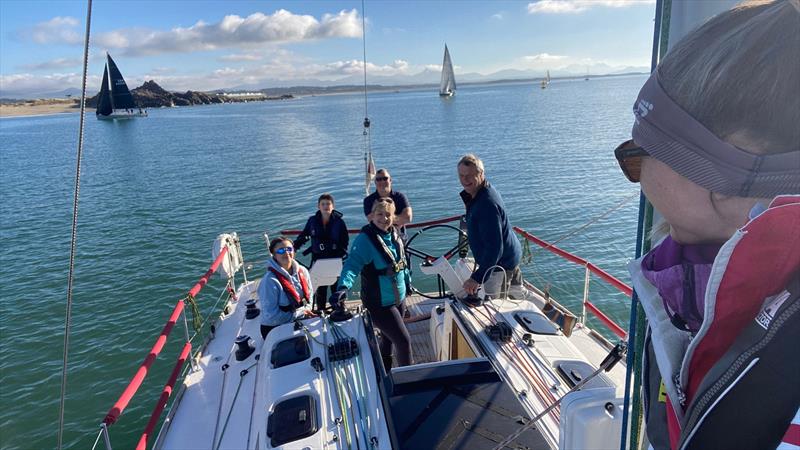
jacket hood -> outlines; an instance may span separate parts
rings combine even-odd
[[[278,271],[288,277],[292,277],[292,274],[288,272],[281,266],[279,264],[273,257],[268,260],[268,268],[272,268]],[[295,261],[293,261],[292,271],[295,275],[297,273],[299,264]]]

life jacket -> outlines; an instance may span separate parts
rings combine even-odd
[[[290,279],[284,274],[270,266],[268,270],[274,274],[280,283],[284,291],[290,299],[290,305],[278,305],[281,310],[285,312],[290,312],[295,310],[299,307],[304,306],[305,302],[310,300],[310,291],[308,283],[304,275],[302,270],[298,269],[298,278],[299,278],[303,293],[303,297],[301,298]]]
[[[391,238],[397,252],[397,259],[393,254],[379,234],[379,229],[374,225],[370,223],[361,228],[361,232],[365,234],[381,256],[386,264],[386,268],[379,270],[375,267],[374,263],[366,264],[362,270],[362,293],[362,297],[369,300],[375,297],[380,298],[380,289],[379,276],[385,276],[391,278],[395,299],[395,304],[399,304],[403,300],[397,288],[396,277],[400,274],[404,275],[407,267],[404,246],[395,228],[391,228]]]
[[[302,254],[306,255],[310,252],[316,257],[338,257],[343,256],[346,251],[346,244],[343,249],[339,242],[339,238],[344,230],[342,229],[345,227],[341,212],[334,210],[331,215],[328,223],[327,230],[322,220],[321,213],[317,212],[310,220],[311,224],[310,236],[311,240],[311,246]]]
[[[641,276],[632,271],[632,280],[639,294],[649,322],[643,366],[645,413],[648,437],[654,448],[693,449],[714,448],[776,448],[800,405],[800,355],[797,344],[800,340],[800,236],[796,232],[800,219],[800,197],[784,196],[776,198],[767,210],[744,226],[724,245],[716,259],[706,292],[705,319],[698,333],[692,337],[670,324],[658,298],[648,293],[654,289],[640,282]]]

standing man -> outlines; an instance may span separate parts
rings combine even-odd
[[[391,176],[387,169],[381,168],[376,173],[375,181],[376,191],[363,199],[364,213],[368,220],[371,219],[370,215],[375,201],[380,198],[391,198],[394,202],[396,210],[393,220],[394,225],[398,228],[402,230],[404,226],[412,221],[412,209],[406,196],[402,192],[392,190],[392,181]]]
[[[460,159],[457,166],[460,183],[464,189],[460,194],[466,208],[467,233],[470,246],[477,266],[470,277],[463,284],[464,291],[472,295],[476,294],[486,273],[494,266],[501,266],[505,271],[507,279],[503,285],[503,272],[496,269],[488,276],[484,288],[484,292],[491,295],[507,292],[509,282],[514,285],[521,285],[522,281],[519,266],[521,255],[521,246],[510,225],[501,196],[486,179],[483,162],[474,154],[467,154]]]

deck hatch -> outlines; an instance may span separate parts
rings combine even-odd
[[[319,428],[317,417],[317,407],[315,399],[310,394],[285,400],[277,404],[268,419],[267,434],[271,439],[270,446],[275,447],[311,436],[317,432]]]
[[[535,334],[544,335],[556,335],[558,332],[558,327],[551,322],[548,318],[540,314],[533,312],[518,312],[513,315],[517,322],[521,325],[528,331]]]
[[[275,369],[303,361],[310,357],[311,353],[305,334],[281,341],[274,346],[271,352],[270,360],[273,368]]]

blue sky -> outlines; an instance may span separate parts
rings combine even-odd
[[[132,88],[151,78],[169,90],[206,90],[243,86],[266,87],[304,82],[332,84],[355,80],[362,70],[361,1],[295,1],[291,2],[243,1],[95,1],[92,16],[92,38],[89,86],[99,85],[105,51],[110,51]],[[511,69],[534,75],[549,70],[555,75],[581,72],[606,73],[630,66],[647,67],[649,63],[655,0],[421,1],[366,1],[368,75],[372,82],[398,82],[427,79],[440,69],[444,42],[449,45],[457,76],[486,75]],[[0,93],[45,92],[79,86],[86,7],[85,1],[33,1],[1,0],[0,5]],[[420,78],[419,74],[427,70],[429,76]]]

